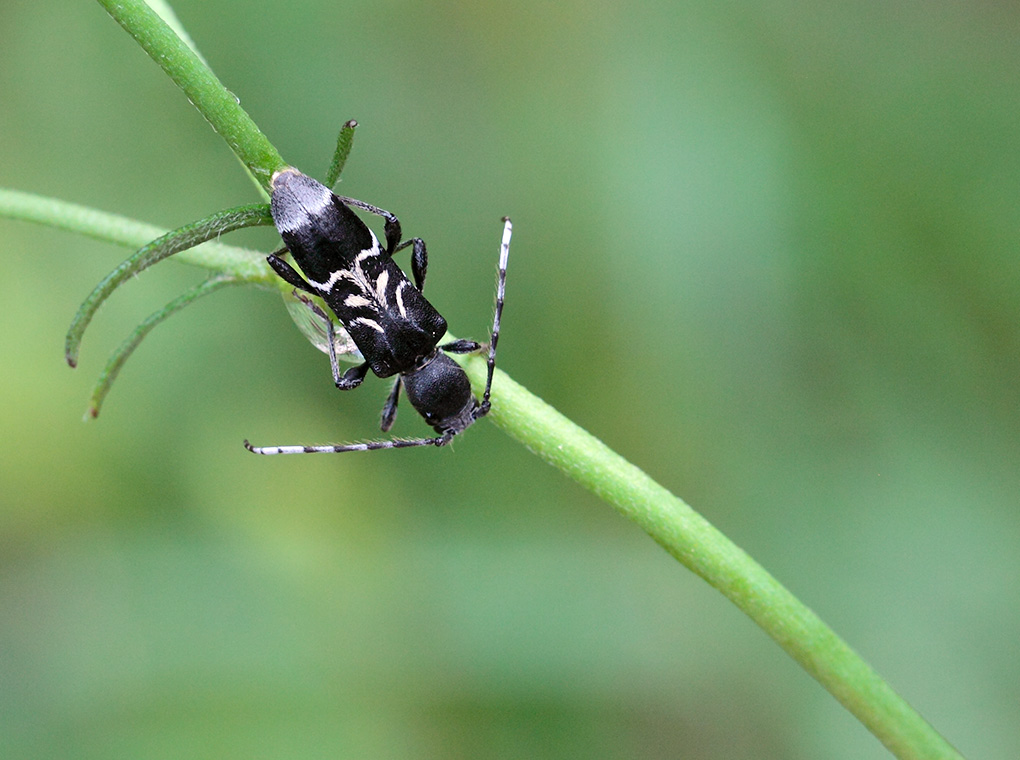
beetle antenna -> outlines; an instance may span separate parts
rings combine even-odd
[[[476,419],[487,414],[491,406],[490,400],[491,390],[496,361],[496,353],[499,336],[501,316],[504,306],[506,274],[510,242],[512,234],[512,223],[508,217],[503,217],[504,227],[500,248],[498,268],[496,302],[493,326],[489,346],[487,365],[487,379],[482,401],[475,415]]]

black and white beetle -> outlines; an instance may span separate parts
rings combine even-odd
[[[397,439],[338,445],[255,447],[245,440],[247,450],[261,454],[340,452],[446,444],[490,411],[490,398],[504,297],[506,269],[512,225],[505,217],[499,259],[495,315],[488,351],[488,374],[481,402],[473,396],[467,375],[446,353],[471,353],[484,347],[475,341],[459,340],[439,346],[448,323],[422,295],[427,269],[427,249],[420,237],[401,242],[401,227],[394,214],[358,200],[333,194],[326,186],[290,167],[278,171],[272,178],[271,212],[275,225],[304,277],[274,253],[267,261],[280,277],[298,290],[322,297],[347,331],[366,361],[340,374],[331,319],[310,301],[305,303],[324,320],[331,367],[336,387],[345,391],[359,386],[370,368],[380,378],[398,376],[382,412],[381,430],[388,431],[394,422],[401,384],[405,387],[409,401],[439,435],[431,438]],[[384,218],[385,248],[351,207],[375,214]],[[413,284],[393,260],[392,254],[410,246]]]

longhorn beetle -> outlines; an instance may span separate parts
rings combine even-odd
[[[345,328],[366,361],[340,374],[331,319],[308,299],[302,299],[325,322],[327,347],[336,388],[347,391],[361,385],[369,369],[382,378],[398,375],[382,413],[381,429],[386,433],[394,422],[401,384],[411,404],[438,434],[435,438],[395,439],[338,445],[253,447],[246,439],[244,446],[255,454],[279,454],[356,451],[432,445],[443,446],[488,413],[504,297],[506,269],[512,225],[506,217],[500,250],[495,314],[488,353],[486,386],[480,402],[473,396],[466,372],[446,354],[462,354],[481,350],[483,345],[471,340],[458,340],[439,346],[448,323],[422,295],[427,269],[427,249],[420,237],[402,241],[400,223],[392,213],[358,200],[333,194],[327,187],[290,166],[276,172],[271,181],[271,210],[274,223],[303,275],[274,253],[266,259],[277,274],[296,289],[321,297]],[[352,207],[384,218],[385,249],[367,225],[353,212]],[[413,285],[394,261],[391,255],[410,246]]]

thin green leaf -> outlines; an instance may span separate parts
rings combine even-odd
[[[111,355],[93,390],[86,419],[97,417],[103,402],[116,378],[127,360],[142,341],[154,327],[199,298],[228,286],[233,285],[246,284],[242,281],[228,276],[214,276],[189,290],[141,322],[130,335]]]
[[[351,151],[355,129],[358,125],[356,121],[352,119],[344,124],[338,135],[336,146],[331,164],[327,172],[325,185],[333,189],[338,181]]]
[[[172,231],[144,246],[123,262],[101,281],[81,305],[70,326],[65,343],[65,358],[70,366],[76,366],[79,349],[84,332],[98,309],[114,290],[126,280],[163,259],[217,237],[227,232],[246,227],[273,224],[267,204],[254,204],[222,211]]]

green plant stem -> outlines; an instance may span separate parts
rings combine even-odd
[[[236,97],[227,90],[202,60],[163,20],[159,15],[142,0],[97,0],[107,11],[138,43],[145,51],[183,91],[267,192],[272,174],[285,166],[282,157],[240,105]]]
[[[208,63],[204,58],[173,9],[167,1],[163,0],[146,0],[146,4],[155,11],[182,41],[197,55],[204,65],[208,67]]]
[[[130,248],[137,249],[166,234],[166,229],[114,214],[30,193],[0,188],[0,216],[46,225]],[[248,283],[271,286],[289,293],[290,286],[280,287],[280,280],[266,263],[265,254],[211,241],[197,248],[175,254],[176,260],[220,272],[229,273],[232,278]]]
[[[489,417],[509,435],[632,520],[680,562],[708,582],[740,608],[867,727],[895,756],[903,758],[961,758],[960,754],[809,608],[799,601],[769,573],[694,510],[631,463],[497,369],[493,385],[493,406]],[[477,393],[485,387],[486,360],[477,355],[460,358]]]

